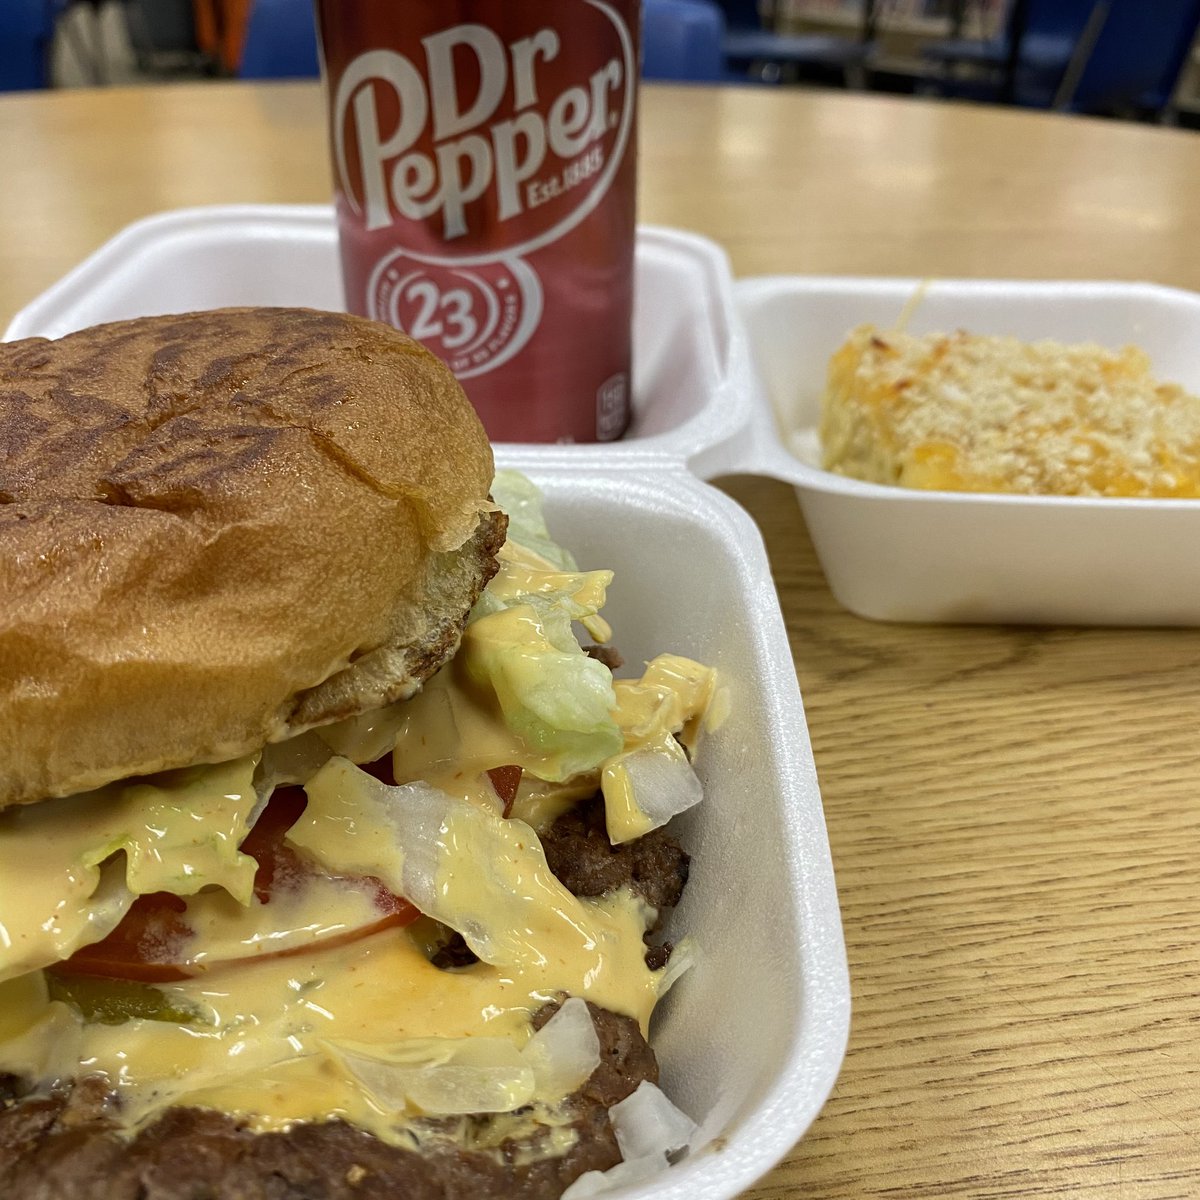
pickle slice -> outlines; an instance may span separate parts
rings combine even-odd
[[[200,1015],[197,1009],[173,999],[154,986],[136,981],[83,976],[67,976],[47,971],[46,977],[50,999],[64,1002],[80,1013],[85,1022],[109,1025],[118,1025],[130,1020],[139,1019],[185,1024],[195,1024]]]

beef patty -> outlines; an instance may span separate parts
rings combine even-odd
[[[600,1042],[601,1064],[567,1105],[574,1144],[560,1157],[536,1157],[538,1143],[550,1136],[546,1128],[531,1137],[495,1137],[491,1131],[505,1118],[488,1115],[417,1123],[422,1153],[395,1148],[343,1122],[301,1123],[284,1132],[256,1133],[224,1113],[194,1108],[172,1108],[129,1142],[119,1136],[97,1097],[78,1085],[73,1095],[21,1100],[15,1079],[0,1079],[0,1193],[8,1200],[352,1200],[487,1200],[516,1197],[526,1200],[554,1200],[580,1173],[609,1168],[621,1159],[606,1111],[645,1080],[657,1081],[656,1060],[633,1020],[589,1005]],[[462,1147],[480,1142],[496,1145],[488,1151]],[[554,1011],[549,1005],[534,1022],[540,1026]]]

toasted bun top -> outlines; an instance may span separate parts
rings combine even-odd
[[[63,337],[0,344],[0,756],[0,807],[91,788],[118,778],[245,754],[266,742],[407,695],[454,650],[467,611],[491,572],[504,525],[486,500],[494,466],[484,430],[449,370],[408,336],[362,318],[294,309],[232,309],[112,323]]]

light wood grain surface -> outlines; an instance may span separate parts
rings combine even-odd
[[[722,485],[756,517],[768,544],[807,708],[839,884],[854,994],[853,1032],[844,1070],[826,1109],[786,1161],[749,1194],[756,1200],[802,1197],[1194,1197],[1200,1193],[1200,632],[891,626],[860,621],[840,609],[827,589],[789,488],[742,476]],[[728,248],[737,273],[794,272],[1150,279],[1200,290],[1200,136],[1187,132],[879,98],[796,92],[651,88],[644,93],[641,217],[712,235]],[[320,97],[313,85],[216,85],[0,98],[0,322],[128,221],[171,206],[234,201],[325,201],[329,193]]]

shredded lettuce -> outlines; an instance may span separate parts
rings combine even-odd
[[[571,626],[578,620],[597,640],[606,640],[610,632],[598,614],[613,576],[610,571],[580,572],[572,556],[553,541],[545,524],[540,491],[525,477],[516,471],[501,471],[496,478],[492,495],[510,516],[509,539],[500,556],[500,569],[474,608],[458,658],[473,681],[494,693],[507,726],[541,760],[532,770],[538,777],[554,783],[594,769],[622,748],[623,739],[614,717],[616,699],[610,669],[585,654]]]
[[[127,886],[138,895],[167,890],[179,896],[192,895],[211,885],[224,888],[242,905],[250,904],[257,863],[238,849],[249,830],[258,802],[253,776],[260,757],[256,754],[235,761],[166,772],[146,782],[118,785],[118,799],[107,807],[109,828],[79,855],[84,867],[96,868],[120,851],[125,853]]]
[[[5,810],[0,819],[0,981],[65,960],[81,947],[101,940],[116,928],[138,895],[162,891],[191,896],[208,887],[222,887],[241,904],[250,904],[257,863],[239,850],[259,801],[253,781],[258,754],[231,762],[171,771],[142,781],[113,784],[99,790]]]
[[[501,470],[496,472],[491,491],[493,499],[509,518],[508,539],[532,551],[561,571],[573,572],[578,569],[575,560],[569,551],[557,544],[551,537],[544,518],[541,491],[525,476],[516,470]]]
[[[584,653],[571,631],[569,617],[551,606],[530,602],[505,608],[473,622],[464,639],[465,667],[476,683],[492,688],[507,726],[546,760],[538,770],[539,777],[556,782],[595,768],[622,749],[623,739],[613,715],[616,699],[610,670]]]

